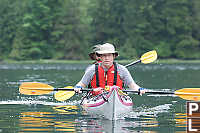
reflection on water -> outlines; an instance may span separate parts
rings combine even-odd
[[[52,108],[56,110],[58,114],[54,114],[53,112],[23,112],[20,114],[19,125],[21,128],[20,132],[31,131],[29,132],[42,131],[60,131],[65,132],[63,131],[72,132],[79,132],[77,131],[84,132],[108,132],[106,133],[126,132],[131,131],[131,128],[140,127],[148,127],[157,126],[158,122],[153,120],[153,119],[148,118],[144,118],[144,121],[136,122],[138,121],[122,120],[114,121],[98,119],[87,118],[81,119],[69,119],[63,120],[62,116],[63,114],[68,115],[78,114],[77,110],[78,108],[77,106],[72,105],[68,106],[57,106]],[[149,132],[154,133],[154,131]]]
[[[80,106],[72,105],[64,105],[62,106],[53,106],[52,109],[56,112],[24,112],[20,113],[19,122],[20,132],[24,132],[28,131],[32,132],[39,131],[43,131],[66,132],[97,132],[102,133],[104,132],[109,133],[138,132],[136,131],[141,130],[144,132],[152,133],[156,133],[158,132],[153,130],[160,125],[159,121],[157,117],[148,111],[153,110],[153,108],[147,111],[147,110],[143,112],[131,112],[131,114],[129,114],[129,117],[115,121],[106,120],[106,119],[95,118],[91,118],[91,117],[87,115],[82,115],[86,112],[81,112],[82,110],[78,107]],[[171,120],[171,122],[175,121],[176,127],[186,127],[186,115],[183,113],[176,113],[175,116],[174,120]],[[77,119],[76,115],[80,116]]]
[[[22,112],[20,118],[20,122],[19,126],[23,129],[21,131],[54,131],[67,131],[74,132],[75,130],[75,124],[77,124],[73,121],[56,121],[52,119],[55,117],[51,116],[50,117],[48,116],[52,114],[49,112]]]
[[[51,114],[48,112],[22,112],[20,118],[19,126],[22,127],[22,131],[47,131],[51,130],[50,126],[54,125],[52,122],[51,124],[52,120],[53,119],[49,119],[45,118],[47,114]]]
[[[186,124],[185,117],[186,117],[185,113],[176,113],[172,114],[170,111],[173,105],[169,104],[165,104],[151,107],[135,107],[131,113],[117,121],[112,121],[96,117],[96,118],[92,117],[82,110],[80,106],[75,104],[65,105],[69,103],[60,103],[36,101],[32,101],[32,103],[27,102],[13,101],[5,102],[1,102],[1,107],[0,113],[6,114],[8,108],[12,109],[12,113],[14,117],[18,117],[18,123],[17,127],[19,132],[60,132],[92,132],[121,133],[134,132],[141,131],[151,133],[155,133],[165,131],[171,132],[178,131],[184,131]],[[16,107],[20,105],[24,107],[16,108],[16,111],[10,107]],[[4,117],[4,121],[9,120],[9,118],[5,119]],[[5,109],[3,109],[3,106],[8,107]],[[23,111],[24,109],[30,111]]]
[[[187,118],[186,113],[176,113],[175,115],[175,119],[174,119],[176,122],[176,127],[185,127],[186,128],[187,123],[186,116]]]
[[[62,115],[55,114],[55,112],[22,112],[20,115],[19,124],[20,122],[19,126],[23,129],[20,131],[33,131],[31,132],[38,131],[62,131],[75,132],[77,123],[74,119],[69,119],[63,120]],[[61,112],[61,114],[71,115],[74,114],[72,115],[79,113],[76,111],[78,108],[79,107],[72,105],[68,105],[70,106],[57,106],[52,108],[55,109],[55,110]]]
[[[64,106],[59,106],[53,107],[53,109],[59,112],[61,113],[59,114],[63,113],[61,114],[77,114],[79,113],[75,110],[78,110],[78,107],[74,105],[66,105]]]

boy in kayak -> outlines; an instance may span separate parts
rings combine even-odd
[[[85,73],[82,78],[74,88],[75,91],[79,93],[81,92],[81,88],[85,88],[86,87],[90,84],[92,89],[93,87],[94,89],[92,93],[93,95],[97,95],[103,92],[103,89],[107,88],[107,86],[113,86],[115,85],[122,89],[124,84],[133,90],[138,91],[138,94],[142,94],[145,93],[145,90],[136,84],[133,79],[127,68],[124,68],[126,67],[115,62],[114,61],[115,58],[119,55],[117,51],[115,51],[115,47],[112,44],[106,43],[100,46],[98,51],[96,51],[97,56],[100,57],[100,58],[102,62],[91,65],[85,72]]]

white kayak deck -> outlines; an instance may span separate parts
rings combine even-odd
[[[103,117],[110,120],[116,120],[120,118],[121,118],[122,115],[127,113],[131,111],[132,110],[132,106],[133,104],[131,99],[129,96],[123,95],[120,94],[117,87],[113,86],[110,91],[105,94],[99,95],[89,99],[84,99],[83,102],[82,107],[86,110],[88,114],[93,115],[100,116],[98,117]]]

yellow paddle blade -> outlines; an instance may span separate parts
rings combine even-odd
[[[186,100],[200,101],[200,88],[185,88],[175,91],[175,95],[176,95]]]
[[[156,60],[157,58],[157,53],[154,49],[153,51],[150,51],[142,55],[140,59],[142,63],[147,64],[152,62]]]
[[[54,96],[56,100],[60,101],[64,101],[72,97],[75,93],[76,92],[69,90],[71,91],[63,90],[65,91],[59,90],[61,91],[56,92]],[[73,86],[66,86],[68,87],[64,87],[67,89],[73,89]]]
[[[19,92],[22,94],[29,95],[38,95],[47,94],[51,93],[54,89],[53,87],[47,84],[35,82],[25,82],[21,84],[19,88]]]

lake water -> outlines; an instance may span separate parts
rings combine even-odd
[[[0,115],[0,132],[5,133],[13,133],[17,132],[21,133],[26,132],[87,132],[126,133],[132,132],[165,133],[171,133],[175,132],[178,133],[185,132],[186,128],[186,106],[185,108],[186,101],[177,96],[171,95],[147,95],[139,96],[131,93],[130,96],[134,101],[134,105],[132,111],[124,117],[116,121],[112,121],[88,115],[81,107],[79,104],[80,103],[81,95],[76,95],[67,101],[61,102],[55,100],[52,94],[33,96],[20,94],[18,89],[20,84],[24,82],[40,82],[48,84],[58,88],[72,85],[73,86],[78,82],[83,74],[87,64],[9,64],[0,64]],[[200,64],[173,64],[169,65],[165,64],[150,64],[146,65],[138,64],[129,68],[129,70],[134,78],[134,79],[140,86],[154,90],[165,91],[174,91],[178,89],[192,87],[200,88]]]

